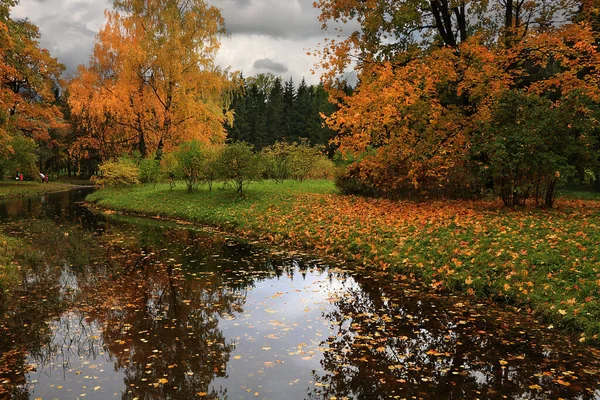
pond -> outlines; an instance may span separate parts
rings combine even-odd
[[[0,398],[31,399],[193,399],[354,399],[419,398],[600,399],[600,352],[542,322],[488,302],[428,292],[406,278],[379,273],[237,239],[217,232],[152,220],[94,213],[81,204],[89,188],[0,203],[1,229],[29,243],[20,255],[20,289],[4,294],[0,306]]]

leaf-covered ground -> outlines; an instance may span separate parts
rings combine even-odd
[[[104,208],[186,220],[214,225],[246,235],[293,247],[299,247],[357,262],[359,266],[378,266],[395,274],[410,275],[422,279],[435,290],[450,290],[506,301],[581,333],[580,341],[597,341],[600,330],[600,218],[600,200],[560,199],[556,208],[548,210],[530,207],[516,210],[502,207],[498,202],[439,201],[423,203],[364,198],[338,195],[330,182],[313,182],[302,184],[288,182],[281,185],[266,183],[252,185],[246,199],[237,199],[231,192],[222,190],[189,194],[180,187],[171,192],[167,186],[106,189],[92,194],[88,199]]]

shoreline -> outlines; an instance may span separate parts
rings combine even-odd
[[[160,185],[155,188],[143,185],[124,189],[108,188],[93,193],[86,200],[97,208],[146,217],[204,225],[243,237],[298,250],[387,271],[392,276],[405,276],[420,282],[435,292],[462,293],[475,298],[485,298],[514,307],[581,335],[580,342],[598,343],[600,331],[600,251],[596,245],[600,240],[600,201],[563,200],[558,208],[550,210],[536,208],[510,209],[499,206],[497,202],[433,201],[426,204],[338,195],[333,191],[311,192],[311,186],[300,190],[296,184],[280,185],[272,192],[273,184],[265,183],[256,186],[246,199],[239,199],[224,191],[187,194],[182,189],[171,191]]]
[[[0,181],[0,201],[4,200],[42,195],[47,193],[51,193],[70,190],[82,186],[87,186],[85,185],[79,185],[71,183],[53,182],[43,183],[32,181],[21,181],[17,182],[5,181]]]

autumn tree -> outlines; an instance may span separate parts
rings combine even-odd
[[[109,150],[105,156],[113,156],[119,152],[137,150],[144,157],[153,152],[160,156],[163,151],[187,140],[196,139],[206,142],[221,142],[225,135],[223,124],[232,120],[232,113],[224,112],[228,107],[229,97],[228,92],[232,85],[227,72],[215,67],[214,58],[220,44],[219,38],[224,32],[223,20],[218,9],[201,0],[116,0],[112,11],[106,11],[107,22],[98,35],[88,67],[80,66],[76,77],[70,84],[70,103],[74,114],[86,121],[88,133],[80,142]]]
[[[524,96],[536,96],[548,111],[567,98],[576,98],[589,119],[598,100],[597,80],[599,60],[595,45],[596,37],[588,24],[572,22],[581,12],[581,2],[573,0],[552,1],[506,0],[495,2],[472,0],[455,1],[441,0],[396,2],[384,0],[362,1],[321,0],[317,2],[325,29],[330,22],[358,21],[360,28],[341,41],[327,40],[321,52],[321,66],[327,70],[325,78],[331,99],[341,108],[327,120],[328,125],[339,132],[337,140],[342,152],[357,161],[351,169],[354,178],[381,194],[396,195],[413,191],[423,194],[448,193],[477,195],[485,185],[488,178],[477,172],[489,168],[490,154],[474,151],[488,136],[482,126],[493,126],[499,104],[509,91],[519,91]],[[351,96],[336,87],[345,69],[356,67],[360,84]],[[579,131],[579,137],[592,134],[592,124],[585,124],[587,131]],[[567,114],[566,124],[575,125]],[[586,141],[579,141],[583,149]]]
[[[3,1],[0,6],[0,160],[15,157],[22,159],[29,157],[22,155],[15,155],[16,150],[11,143],[18,143],[20,149],[50,149],[58,144],[50,134],[51,130],[65,128],[63,116],[56,102],[60,96],[61,75],[65,67],[51,56],[48,50],[41,48],[39,43],[40,35],[38,28],[28,20],[15,20],[10,17],[10,10],[18,1]],[[24,141],[31,142],[27,146]]]

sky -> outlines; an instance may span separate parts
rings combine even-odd
[[[311,70],[317,60],[306,53],[310,50],[316,49],[326,35],[321,29],[321,24],[318,20],[319,10],[312,8],[312,0],[208,0],[211,4],[221,9],[229,36],[222,39],[222,45],[216,59],[218,65],[242,71],[246,77],[262,73],[272,73],[286,80],[292,77],[297,84],[304,77],[308,84],[316,84],[319,80],[319,73],[311,74]],[[42,47],[47,48],[54,57],[67,66],[67,77],[74,72],[79,64],[85,64],[89,60],[95,36],[104,23],[104,10],[111,7],[113,0],[20,0],[20,4],[13,9],[11,14],[13,18],[28,18],[40,28]]]

